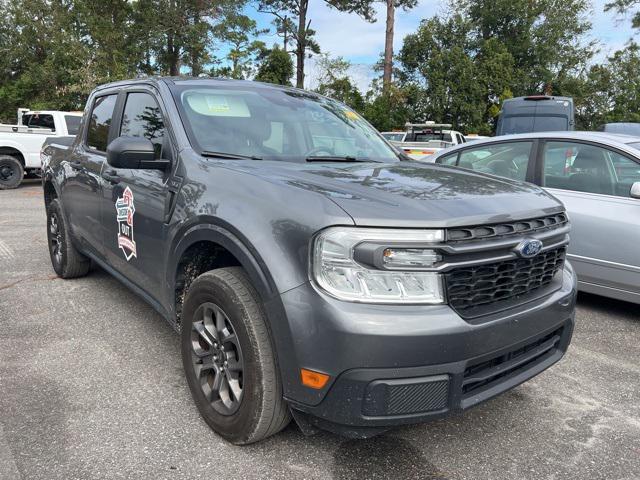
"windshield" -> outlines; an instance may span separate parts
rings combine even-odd
[[[265,160],[302,161],[310,157],[347,157],[352,159],[385,162],[399,161],[398,155],[363,118],[343,104],[320,96],[300,91],[286,90],[247,84],[239,86],[177,86],[174,93],[193,146],[201,151],[224,153],[261,158]]]
[[[568,117],[562,116],[506,116],[502,121],[500,132],[503,135],[525,133],[555,131],[568,131]]]

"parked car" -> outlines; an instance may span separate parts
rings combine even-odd
[[[448,147],[466,142],[465,137],[459,132],[451,130],[452,125],[448,124],[436,124],[435,122],[418,123],[406,123],[405,128],[405,132],[386,132],[382,133],[383,136],[412,159],[420,160],[441,150]]]
[[[0,190],[15,188],[20,184],[25,174],[39,171],[41,167],[40,152],[46,137],[76,135],[80,123],[81,113],[54,111],[30,111],[26,109],[18,109],[18,123],[13,125],[0,124]]]
[[[572,131],[575,127],[575,115],[573,99],[569,97],[560,97],[540,95],[521,97],[505,100],[498,118],[496,136],[551,131]]]
[[[640,242],[640,137],[591,132],[554,132],[502,137],[475,142],[469,145],[451,149],[434,156],[431,160],[439,164],[453,165],[484,173],[531,182],[543,187],[564,203],[572,223],[572,239],[568,255],[578,274],[580,290],[640,304],[640,255],[637,248]]]
[[[561,203],[534,185],[404,160],[355,111],[331,99],[297,89],[243,81],[157,78],[120,82],[99,87],[91,94],[80,133],[69,147],[57,143],[46,147],[43,181],[49,248],[53,269],[63,279],[86,275],[93,260],[156,308],[181,334],[181,352],[187,383],[204,420],[223,437],[236,444],[252,443],[281,430],[293,417],[306,433],[320,427],[352,437],[367,437],[398,425],[427,421],[467,409],[520,384],[558,361],[567,349],[574,325],[575,274],[564,257],[570,228]]]
[[[629,135],[637,137],[640,137],[640,123],[624,122],[619,122],[617,123],[609,123],[601,125],[598,129],[600,131],[609,133]]]

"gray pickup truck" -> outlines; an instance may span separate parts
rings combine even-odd
[[[569,238],[569,221],[560,202],[536,186],[447,167],[407,161],[355,112],[338,102],[301,90],[243,81],[163,78],[119,82],[98,87],[89,98],[78,136],[70,145],[54,144],[45,147],[43,181],[50,255],[56,274],[67,279],[88,274],[91,262],[106,270],[156,308],[180,332],[183,367],[194,401],[207,424],[235,445],[256,442],[283,429],[293,417],[306,434],[323,428],[351,437],[368,437],[395,426],[426,421],[471,408],[535,376],[559,360],[568,348],[574,325],[576,278],[564,255]]]

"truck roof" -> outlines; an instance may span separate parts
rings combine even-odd
[[[59,113],[64,115],[81,116],[83,115],[83,112],[75,111],[68,111],[46,110],[29,110],[24,112],[24,115],[31,115],[36,114],[38,115],[47,114],[51,115]]]
[[[259,85],[261,87],[303,93],[308,96],[324,97],[317,93],[293,87],[249,80],[242,80],[214,77],[200,77],[178,76],[169,77],[167,76],[149,76],[151,77],[138,78],[118,81],[105,84],[96,87],[95,91],[99,91],[115,87],[121,87],[139,84],[155,85],[162,84],[168,85],[177,84],[210,85],[225,86],[233,85],[238,86],[242,85],[255,87]]]

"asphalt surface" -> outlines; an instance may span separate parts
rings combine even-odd
[[[460,416],[424,425],[402,428],[366,441],[351,441],[328,433],[305,438],[293,424],[280,434],[250,447],[233,447],[211,431],[199,417],[183,377],[177,335],[154,310],[103,271],[95,268],[87,278],[69,281],[56,279],[46,250],[44,210],[40,185],[33,180],[14,191],[0,191],[0,480],[26,479],[127,478],[137,479],[220,478],[230,479],[295,478],[318,479],[640,479],[640,307],[589,295],[580,297],[575,335],[567,356],[553,368],[510,392]]]

